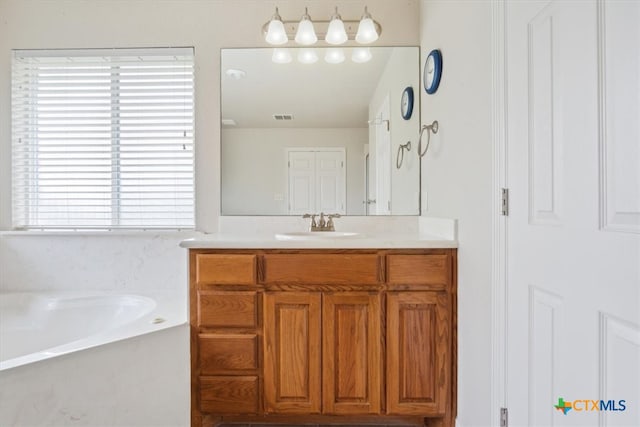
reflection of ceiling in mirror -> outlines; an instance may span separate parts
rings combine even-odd
[[[327,63],[324,59],[327,48],[317,48],[319,60],[312,64],[303,64],[296,60],[299,49],[291,48],[292,61],[281,65],[272,61],[273,48],[259,49],[223,49],[221,62],[222,94],[222,119],[234,120],[239,128],[299,127],[312,128],[367,128],[369,102],[391,53],[394,48],[371,48],[373,59],[364,63],[356,63],[351,60],[352,48],[344,48],[346,61],[336,64]],[[240,78],[226,73],[228,69],[245,71],[245,75]],[[274,120],[273,115],[293,114],[293,120]]]

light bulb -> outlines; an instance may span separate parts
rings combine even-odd
[[[292,61],[292,57],[288,48],[274,48],[272,57],[272,61],[275,63],[282,64],[290,63]]]
[[[317,42],[318,39],[316,35],[313,23],[305,7],[305,13],[302,17],[299,23],[295,38],[296,43],[303,45],[311,45]]]
[[[312,49],[308,48],[306,49],[300,49],[297,58],[300,63],[307,64],[312,64],[318,61],[318,57],[316,52],[315,49]]]
[[[355,39],[358,43],[365,44],[372,43],[378,39],[379,35],[374,22],[371,16],[368,12],[366,5],[365,8],[365,12],[360,21]]]
[[[344,62],[345,58],[345,56],[344,52],[342,48],[330,48],[326,50],[325,56],[324,58],[326,62],[332,64],[336,64]]]
[[[268,24],[267,32],[265,37],[265,41],[270,44],[275,45],[279,45],[284,44],[288,42],[288,37],[285,30],[284,25],[278,11],[277,7],[275,13]]]
[[[337,11],[337,6],[334,15],[332,15],[325,39],[326,42],[333,45],[337,45],[345,43],[348,39],[344,24],[340,16]]]
[[[358,63],[363,63],[367,62],[372,59],[372,55],[370,50],[371,49],[367,47],[365,48],[354,48],[352,54],[351,58],[353,62]]]

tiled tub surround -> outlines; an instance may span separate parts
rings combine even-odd
[[[185,279],[187,274],[186,255],[177,245],[180,241],[196,234],[192,232],[69,232],[0,232],[0,291],[39,291],[102,290],[129,292],[155,290],[168,290],[183,291],[186,299]]]

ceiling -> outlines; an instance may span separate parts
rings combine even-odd
[[[346,60],[339,64],[329,64],[323,60],[327,48],[314,48],[318,54],[319,60],[312,64],[302,64],[296,60],[299,49],[290,48],[293,59],[289,64],[277,64],[272,61],[273,48],[251,49],[222,49],[221,66],[222,119],[233,119],[237,125],[224,127],[252,128],[293,127],[318,128],[367,128],[369,103],[393,48],[377,48],[371,48],[372,59],[365,63],[354,63],[351,59],[352,48],[344,48]],[[245,77],[236,80],[225,73],[229,68],[245,71]],[[293,121],[275,121],[273,114],[293,114]]]

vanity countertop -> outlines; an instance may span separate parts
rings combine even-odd
[[[251,236],[238,234],[221,233],[208,234],[184,240],[180,243],[180,247],[192,249],[323,249],[397,249],[424,248],[458,248],[457,240],[444,238],[440,236],[422,233],[395,234],[363,234],[357,237],[313,240],[279,240],[273,235],[255,235]]]

